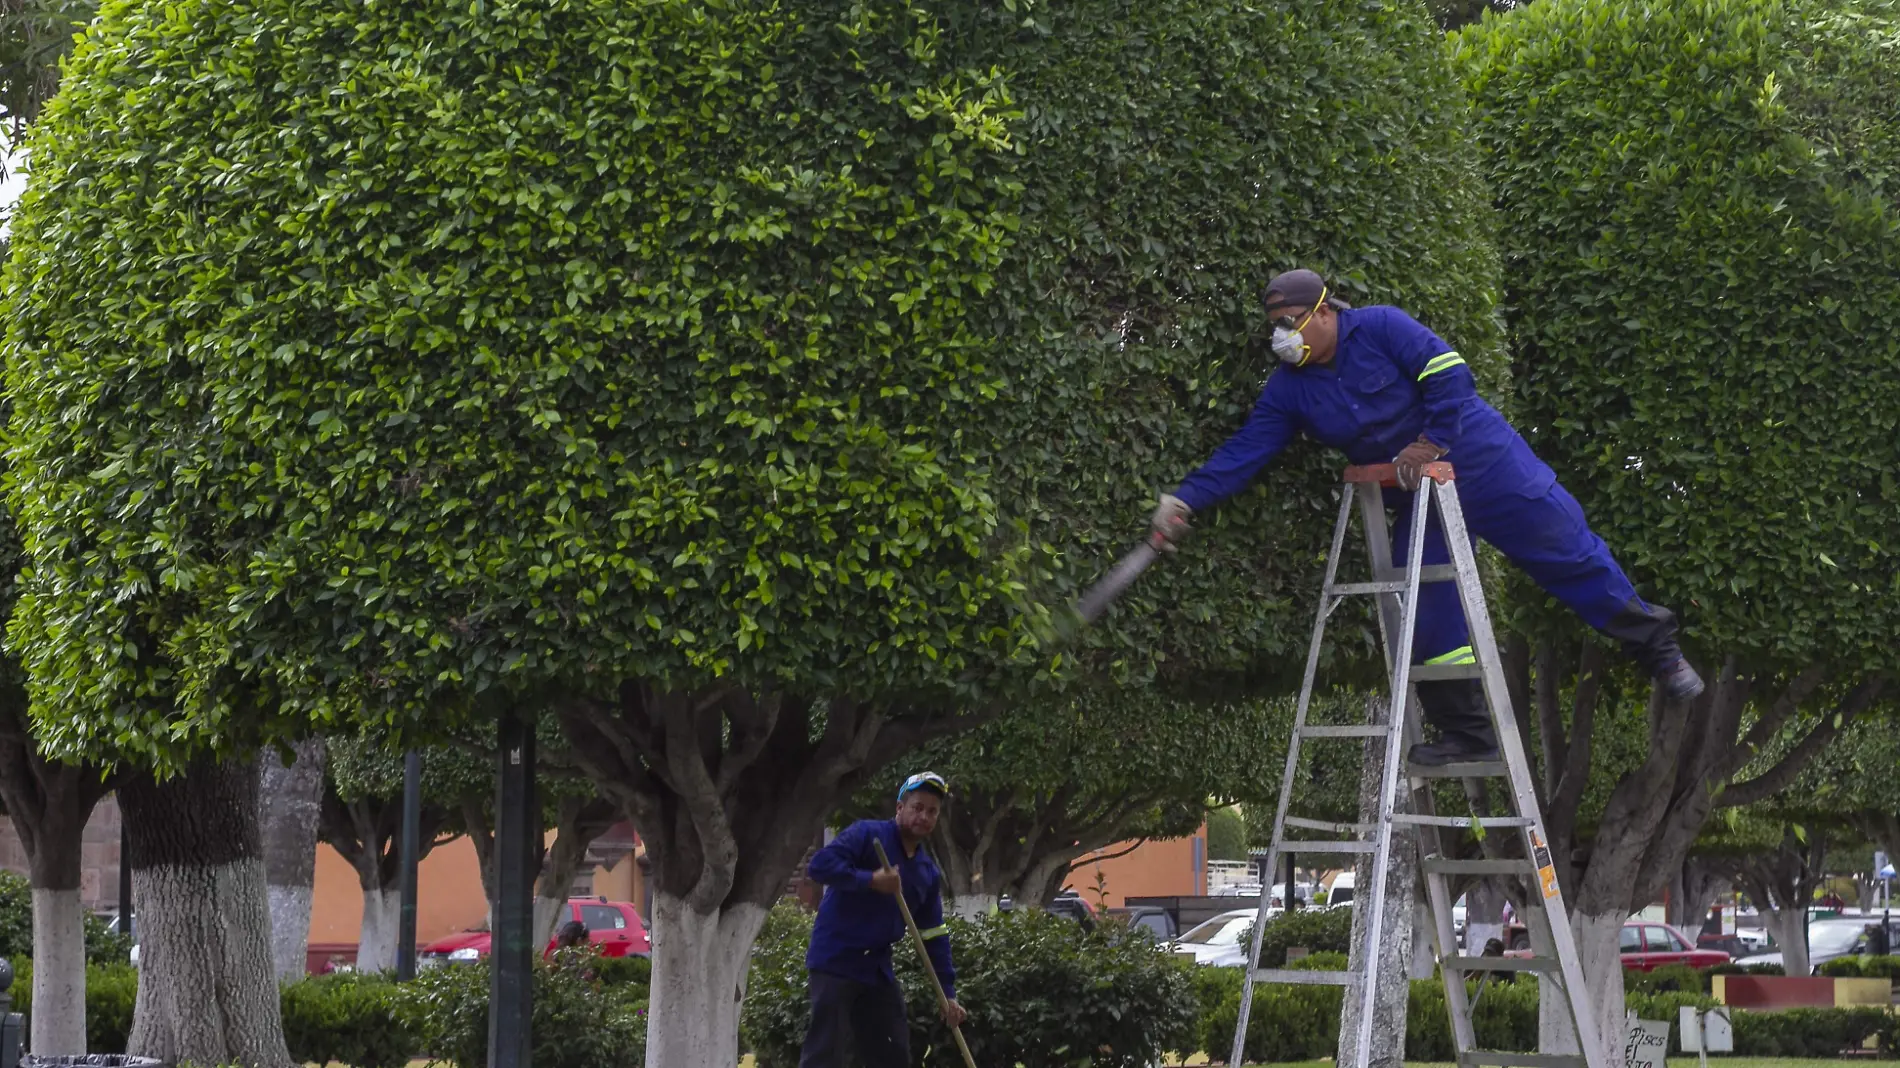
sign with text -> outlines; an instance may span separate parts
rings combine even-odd
[[[1627,1015],[1627,1033],[1625,1049],[1625,1061],[1627,1068],[1666,1068],[1666,1057],[1670,1027],[1668,1021],[1650,1021],[1638,1019],[1633,1012]]]

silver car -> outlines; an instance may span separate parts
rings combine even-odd
[[[1840,957],[1861,955],[1867,952],[1869,928],[1878,926],[1879,920],[1871,918],[1856,917],[1819,920],[1811,922],[1808,929],[1808,945],[1811,970],[1817,971],[1821,965]],[[1734,963],[1744,967],[1763,965],[1783,965],[1783,954],[1777,951],[1741,958]]]

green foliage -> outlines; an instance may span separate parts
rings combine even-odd
[[[1882,1049],[1890,1057],[1900,1046],[1900,1022],[1889,1010],[1873,1007],[1795,1009],[1771,1013],[1736,1012],[1733,1016],[1736,1050],[1738,1056],[1836,1058],[1845,1052],[1859,1049],[1869,1038],[1878,1038]]]
[[[1763,674],[1822,666],[1840,673],[1890,670],[1900,659],[1900,432],[1900,235],[1893,200],[1900,168],[1900,82],[1890,56],[1900,10],[1892,1],[1701,0],[1657,6],[1634,0],[1539,0],[1505,17],[1487,19],[1453,38],[1500,211],[1520,426],[1577,497],[1638,583],[1686,611],[1690,638]]]
[[[31,957],[33,947],[33,924],[30,880],[26,876],[10,871],[0,871],[0,956],[17,962]],[[132,939],[115,933],[109,921],[89,912],[84,916],[85,952],[87,963],[104,965],[128,963]]]
[[[1037,1068],[1069,1068],[1081,1061],[1104,1068],[1135,1068],[1153,1063],[1164,1051],[1182,1049],[1194,1040],[1197,994],[1187,966],[1142,937],[1110,923],[1087,932],[1071,921],[1034,909],[991,914],[979,923],[950,921],[960,999],[971,1014],[962,1029],[977,1062]],[[742,1019],[743,1033],[761,1068],[786,1068],[797,1063],[809,1012],[804,956],[811,922],[788,905],[780,905],[758,941]],[[916,955],[900,945],[893,962],[907,996],[913,1058],[921,1064],[957,1056]]]
[[[1237,808],[1229,806],[1214,809],[1208,812],[1206,838],[1208,859],[1226,861],[1245,861],[1248,855],[1246,842],[1247,828],[1244,819]]]
[[[615,981],[606,981],[594,970],[605,962],[586,949],[559,952],[552,963],[538,962],[533,973],[532,1063],[549,1068],[595,1068],[607,1064],[637,1064],[645,1060],[647,985],[631,981],[628,971],[615,971]],[[484,1068],[487,1064],[489,975],[488,962],[432,968],[401,988],[402,1010],[422,1048],[436,1058],[459,1068]]]
[[[88,964],[85,975],[86,1027],[88,1049],[94,1052],[124,1053],[133,1021],[137,990],[138,971],[125,961]],[[11,991],[14,1011],[30,1016],[32,985],[32,961],[23,956],[8,958],[14,967],[15,977]]]
[[[1707,974],[1685,965],[1667,965],[1647,972],[1625,969],[1624,982],[1626,993],[1688,992],[1693,993],[1708,993],[1710,986]]]
[[[1311,953],[1350,953],[1352,910],[1344,907],[1333,909],[1313,907],[1282,913],[1268,921],[1262,940],[1259,961],[1260,967],[1279,967],[1285,965],[1287,950],[1292,947],[1304,947]],[[1250,929],[1242,942],[1251,941]]]
[[[1889,955],[1863,957],[1849,956],[1836,958],[1821,965],[1819,969],[1821,975],[1851,978],[1884,978],[1900,982],[1900,956]]]
[[[1454,81],[1418,5],[1176,0],[1131,8],[1098,0],[1028,16],[991,4],[925,9],[831,1],[759,10],[698,3],[321,6],[193,1],[163,8],[114,2],[70,63],[70,84],[34,131],[35,184],[21,205],[5,287],[15,506],[33,559],[12,628],[54,750],[128,749],[167,762],[196,746],[297,729],[295,705],[364,697],[438,714],[471,693],[565,687],[610,691],[623,679],[943,701],[1027,675],[1025,594],[1062,604],[1138,531],[1147,503],[1240,423],[1270,362],[1258,344],[1257,285],[1272,270],[1306,260],[1332,270],[1352,298],[1403,301],[1499,379],[1493,260]],[[1335,462],[1310,455],[1207,523],[1203,539],[1087,641],[1089,666],[1121,676],[1272,683],[1301,644]]]
[[[92,16],[96,5],[92,0],[0,0],[0,177],[5,177],[5,149],[17,140],[58,86],[58,61],[70,48],[74,36]]]
[[[401,1068],[422,1051],[420,1038],[402,1008],[402,987],[381,977],[342,974],[306,978],[282,987],[281,1006],[285,1039],[292,1057],[300,1063],[337,1064],[360,1068]]]

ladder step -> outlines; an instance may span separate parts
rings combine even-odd
[[[1394,593],[1404,592],[1407,584],[1402,580],[1344,583],[1335,584],[1330,590],[1330,596],[1341,597],[1353,595]]]
[[[1393,822],[1422,826],[1470,829],[1473,825],[1485,828],[1526,828],[1535,826],[1536,821],[1527,817],[1456,817],[1395,813],[1392,817]]]
[[[1309,830],[1345,834],[1360,834],[1371,833],[1375,828],[1375,824],[1363,823],[1342,823],[1322,821],[1289,816],[1283,821],[1286,826]]]
[[[1527,859],[1465,859],[1426,857],[1422,862],[1422,870],[1428,874],[1497,875],[1530,875],[1535,870]]]
[[[1461,1068],[1482,1068],[1487,1065],[1499,1068],[1585,1068],[1585,1059],[1580,1055],[1540,1054],[1503,1051],[1470,1051],[1459,1053],[1457,1061]]]
[[[1358,973],[1352,971],[1257,968],[1251,973],[1254,983],[1267,982],[1294,984],[1351,986],[1358,981]]]
[[[1302,737],[1311,738],[1381,738],[1389,736],[1392,728],[1388,725],[1376,724],[1353,724],[1349,725],[1305,725],[1300,730]]]
[[[1473,662],[1460,664],[1420,664],[1411,666],[1408,679],[1412,682],[1472,679],[1482,678],[1481,666]]]
[[[1407,772],[1410,777],[1422,779],[1449,779],[1502,778],[1508,775],[1508,767],[1502,761],[1484,761],[1480,762],[1460,762],[1434,766],[1414,764],[1407,764]]]
[[[1446,971],[1467,972],[1553,972],[1557,970],[1557,961],[1553,958],[1523,957],[1484,957],[1459,956],[1446,958],[1440,964]]]
[[[1288,841],[1284,840],[1277,843],[1275,848],[1282,853],[1291,853],[1296,855],[1317,854],[1371,854],[1376,849],[1376,844],[1369,841]]]

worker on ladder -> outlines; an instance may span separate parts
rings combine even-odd
[[[1704,683],[1679,650],[1675,617],[1668,609],[1645,602],[1584,517],[1579,505],[1498,411],[1477,394],[1473,377],[1459,353],[1403,311],[1393,306],[1351,307],[1316,272],[1301,269],[1273,277],[1262,296],[1280,366],[1269,376],[1246,424],[1170,494],[1163,494],[1152,518],[1153,529],[1171,544],[1186,533],[1190,517],[1240,491],[1301,432],[1344,452],[1353,464],[1395,463],[1401,490],[1416,491],[1426,464],[1443,459],[1455,466],[1468,531],[1486,540],[1593,627],[1614,639],[1678,701],[1701,694]],[[1425,716],[1441,740],[1415,747],[1408,759],[1425,766],[1497,759],[1497,740],[1478,679],[1429,681],[1416,686]],[[1413,654],[1417,664],[1469,663],[1474,658],[1456,588],[1447,582],[1422,586]],[[1424,545],[1424,565],[1445,564],[1449,558],[1437,512],[1432,511]],[[1394,532],[1395,557],[1403,558],[1412,509],[1405,508]]]

